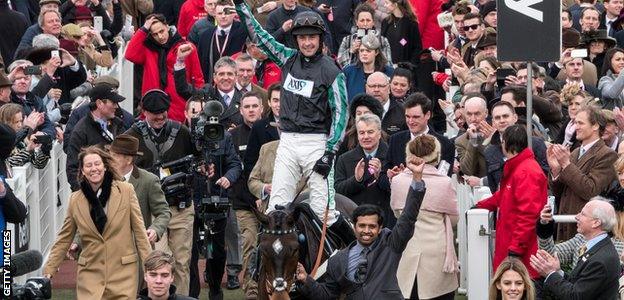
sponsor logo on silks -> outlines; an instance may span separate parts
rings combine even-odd
[[[284,89],[291,92],[308,98],[311,97],[312,92],[314,85],[314,81],[304,80],[298,79],[294,77],[289,73],[286,78],[284,86]]]

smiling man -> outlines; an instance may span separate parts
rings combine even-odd
[[[324,22],[320,15],[312,11],[305,11],[296,15],[289,32],[296,41],[297,49],[289,48],[279,42],[260,26],[243,0],[235,0],[236,6],[240,19],[247,27],[251,40],[255,43],[283,70],[282,75],[281,101],[279,123],[281,134],[281,141],[278,147],[268,212],[273,211],[276,205],[286,206],[295,198],[297,182],[302,178],[307,177],[310,190],[310,207],[321,220],[326,219],[330,230],[336,234],[347,244],[354,239],[351,228],[335,208],[333,181],[333,167],[335,155],[344,136],[348,117],[345,76],[330,57],[322,53],[322,41],[326,31]],[[325,219],[324,213],[327,206],[329,211]]]
[[[421,204],[426,191],[425,184],[422,180],[422,173],[425,164],[423,158],[413,157],[407,162],[407,167],[413,174],[411,184],[407,196],[405,208],[393,230],[383,227],[384,222],[383,211],[379,206],[368,204],[358,206],[353,212],[352,216],[355,234],[357,239],[346,248],[341,250],[333,256],[329,258],[324,282],[320,283],[308,276],[303,266],[299,264],[296,275],[297,287],[308,299],[338,299],[341,294],[348,293],[347,299],[366,299],[403,300],[404,298],[399,288],[396,271],[403,252],[414,232],[414,228]]]

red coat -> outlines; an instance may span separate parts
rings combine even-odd
[[[207,12],[205,11],[204,4],[204,0],[188,0],[181,6],[178,19],[177,28],[179,33],[182,37],[186,38],[190,32],[192,27],[197,20],[207,17]]]
[[[441,5],[448,1],[446,0],[409,0],[413,8],[419,24],[419,28],[423,49],[426,49],[430,47],[437,49],[444,49],[444,32],[438,25],[437,17],[441,12]]]
[[[125,55],[126,59],[136,64],[143,65],[144,70],[142,82],[142,95],[152,89],[160,89],[160,71],[158,65],[158,53],[146,47],[144,43],[147,38],[147,34],[145,30],[141,29],[137,31],[128,44]],[[167,116],[171,119],[184,123],[185,119],[184,110],[186,102],[176,91],[173,74],[173,68],[177,58],[177,48],[186,41],[182,40],[172,47],[167,55],[167,83],[164,91],[171,97],[171,105]],[[201,88],[204,84],[203,75],[195,46],[191,44],[194,50],[185,60],[187,81],[197,88]]]
[[[527,268],[532,278],[538,278],[539,274],[530,266],[530,256],[536,253],[538,248],[535,227],[541,210],[546,203],[548,181],[536,160],[531,149],[527,148],[505,163],[499,191],[495,192],[491,197],[477,203],[477,207],[494,211],[498,209],[498,217],[496,225],[496,240],[493,266],[495,270],[511,251],[519,255]]]

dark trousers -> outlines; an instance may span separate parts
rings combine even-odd
[[[199,272],[198,263],[200,250],[205,255],[206,245],[208,241],[212,241],[212,258],[206,260],[206,267],[204,273],[204,281],[209,285],[209,300],[223,300],[223,293],[221,287],[221,282],[223,277],[226,261],[225,238],[225,230],[227,223],[227,218],[221,218],[214,221],[214,228],[212,229],[213,235],[206,231],[206,236],[202,246],[198,245],[199,239],[199,230],[203,221],[197,217],[196,213],[193,229],[193,242],[190,267],[190,282],[189,297],[199,298],[201,288],[199,280]]]
[[[405,299],[408,300],[419,300],[418,293],[418,287],[417,280],[415,277],[414,284],[410,297],[411,298]],[[434,298],[431,298],[431,300],[454,300],[455,294],[455,292],[451,292]]]

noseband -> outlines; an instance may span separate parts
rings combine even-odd
[[[279,237],[282,236],[292,234],[296,234],[296,229],[294,227],[287,229],[274,230],[266,229],[262,229],[261,235],[269,235],[278,236],[276,240],[272,244],[272,248],[275,254],[279,254],[283,250],[283,246],[281,242]],[[280,281],[282,285],[277,286],[278,284],[278,278],[273,279],[272,283],[268,278],[265,278],[266,290],[268,295],[271,296],[275,292],[282,292],[287,291],[291,288],[292,284],[295,274],[289,277],[290,280],[284,280]],[[285,286],[282,284],[285,282]]]

